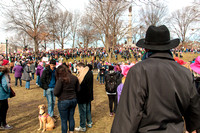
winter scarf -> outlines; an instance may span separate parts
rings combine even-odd
[[[79,73],[78,78],[80,84],[81,84],[85,76],[89,70],[89,67],[85,66],[87,67],[83,68],[83,70]]]

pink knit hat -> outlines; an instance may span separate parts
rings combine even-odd
[[[10,62],[7,60],[3,60],[3,62],[2,66],[6,65]]]
[[[43,62],[39,62],[39,65],[42,66],[43,66]]]
[[[125,78],[127,75],[129,70],[134,64],[130,65],[120,65],[121,69],[122,69],[122,73],[124,76]]]
[[[190,65],[190,66],[193,71],[199,74],[200,74],[200,56],[198,56],[195,61],[196,62]]]

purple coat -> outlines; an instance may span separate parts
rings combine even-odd
[[[40,75],[41,78],[40,72],[41,74],[41,70],[43,70],[43,67],[40,65],[37,66],[36,75]]]
[[[23,67],[19,65],[16,65],[13,69],[14,72],[15,70],[15,75],[13,75],[17,78],[21,78],[22,77]]]
[[[117,96],[118,100],[117,98],[118,102],[119,103],[120,98],[121,94],[124,84],[122,82],[119,86],[118,84],[117,91]]]
[[[44,69],[43,68],[40,72],[40,77],[41,77]]]

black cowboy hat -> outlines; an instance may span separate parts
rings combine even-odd
[[[149,26],[149,27],[146,32],[146,37],[144,39],[140,39],[136,44],[136,46],[152,50],[158,50],[162,51],[167,50],[174,48],[178,46],[180,42],[180,39],[178,39],[170,40],[170,34],[168,28],[164,25],[158,27],[154,26]]]

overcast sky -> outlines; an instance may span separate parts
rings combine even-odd
[[[68,9],[70,11],[72,11],[79,10],[81,13],[87,5],[88,4],[88,0],[60,0],[60,4],[59,5],[63,10]],[[193,0],[163,0],[167,2],[165,3],[168,3],[169,11],[171,12],[181,8],[190,4]],[[10,33],[7,33],[1,29],[4,27],[3,23],[2,19],[3,20],[2,16],[0,14],[0,44],[1,42],[5,43],[6,38],[9,38],[10,34],[9,36]],[[4,0],[3,1],[7,2],[10,0]]]

